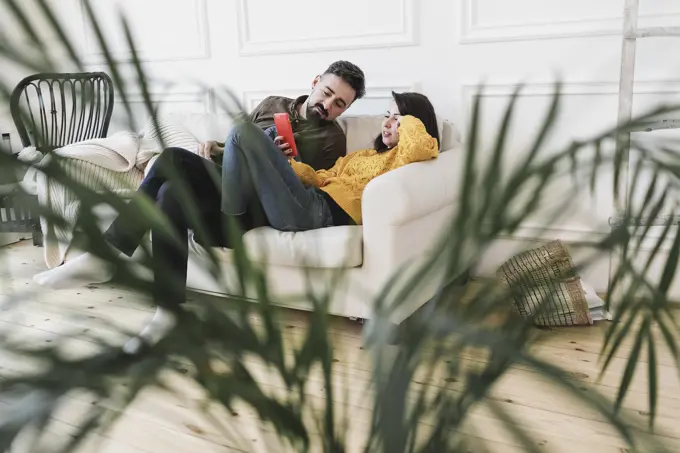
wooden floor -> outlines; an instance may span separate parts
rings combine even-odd
[[[195,409],[201,395],[200,389],[188,380],[174,375],[173,382],[181,395],[171,395],[156,389],[145,391],[142,397],[124,413],[111,432],[97,436],[81,450],[101,453],[180,452],[286,451],[268,430],[256,423],[256,414],[248,408],[237,408],[236,413],[220,415],[237,435],[221,432]],[[66,333],[92,331],[107,334],[107,322],[111,320],[133,327],[143,325],[154,309],[149,300],[110,285],[100,285],[74,290],[64,290],[48,293],[39,290],[31,280],[32,275],[44,268],[42,250],[25,241],[2,249],[2,294],[25,294],[25,298],[15,309],[0,311],[0,329],[11,332],[25,341],[36,342],[52,341]],[[493,391],[493,400],[511,414],[529,434],[541,451],[560,452],[627,452],[629,447],[601,415],[571,398],[532,370],[515,367],[502,380]],[[584,388],[597,390],[612,400],[615,396],[625,364],[625,354],[614,360],[610,371],[596,384],[599,368],[598,358],[603,328],[599,327],[554,329],[547,331],[533,349],[536,354],[571,372],[574,380]],[[352,422],[350,451],[361,451],[371,413],[371,404],[365,393],[370,377],[370,360],[361,349],[361,325],[337,318],[333,325],[333,337],[336,342],[336,370],[338,382],[350,389],[348,407]],[[667,352],[662,349],[659,356],[661,395],[657,419],[657,437],[673,450],[680,451],[680,386],[674,364]],[[465,436],[495,452],[522,452],[518,442],[485,404],[476,408],[463,430]],[[86,396],[74,395],[50,424],[47,445],[52,445],[74,433],[80,416],[91,405]],[[639,422],[646,423],[648,406],[646,371],[636,374],[630,396],[624,401],[624,413]],[[293,341],[304,333],[307,321],[304,313],[289,311],[285,317],[286,335]],[[0,349],[0,373],[7,373],[23,366],[10,358]],[[323,401],[324,394],[319,381],[311,378],[308,392],[311,401]],[[92,345],[82,338],[71,338],[69,345],[75,350],[85,350]],[[270,381],[265,370],[254,373],[262,383],[275,389],[278,384]],[[479,357],[470,356],[458,359],[472,362],[481,361]],[[12,453],[22,452],[20,444]],[[0,400],[0,417],[4,403]],[[469,451],[482,451],[474,446]]]

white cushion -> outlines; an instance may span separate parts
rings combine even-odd
[[[382,129],[382,123],[384,119],[384,115],[363,115],[361,116],[342,116],[338,118],[338,122],[346,136],[347,142],[347,153],[349,154],[358,150],[373,149],[374,141]]]
[[[161,147],[161,135],[166,147],[178,147],[186,149],[197,154],[199,142],[194,135],[190,133],[184,125],[178,122],[158,117],[158,128],[156,128],[152,118],[149,118],[145,127],[141,135],[146,139],[154,141],[157,147]]]
[[[229,114],[225,113],[186,113],[172,112],[161,115],[163,122],[183,127],[184,131],[194,137],[198,142],[211,141],[215,141],[224,142],[232,126],[233,122]]]
[[[138,160],[146,161],[148,159],[144,172],[146,177],[153,165],[160,155],[161,145],[161,136],[166,147],[176,147],[183,148],[194,153],[198,153],[199,140],[181,123],[171,118],[165,118],[157,117],[158,128],[156,128],[152,118],[150,117],[140,135],[144,140],[152,145],[144,144],[140,149],[140,156],[138,156]],[[141,154],[148,152],[155,154],[150,158],[142,158]]]
[[[256,262],[282,266],[324,268],[349,268],[361,266],[363,259],[363,231],[361,226],[339,226],[301,232],[284,232],[268,227],[262,227],[247,232],[244,236],[244,244],[251,260]]]

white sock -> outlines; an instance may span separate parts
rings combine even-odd
[[[103,283],[109,281],[113,277],[114,269],[113,265],[91,253],[85,253],[55,268],[35,275],[33,279],[37,284],[55,289],[67,288],[92,283]]]
[[[176,317],[174,313],[161,307],[158,307],[152,319],[137,337],[133,338],[126,343],[123,348],[124,352],[131,354],[135,354],[140,350],[145,342],[152,345],[161,340],[176,324]]]

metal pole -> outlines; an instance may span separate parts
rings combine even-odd
[[[619,127],[629,122],[632,116],[635,62],[636,52],[636,37],[638,13],[638,0],[625,0],[623,23],[622,45],[617,123]],[[629,166],[630,132],[618,132],[616,143],[616,152],[622,154],[623,166],[614,199],[615,217],[625,219],[628,212],[629,182]],[[613,281],[616,270],[624,258],[621,251],[614,251],[610,255],[609,284]],[[607,294],[610,301],[610,310],[615,305],[621,290],[620,289],[613,294]]]
[[[639,0],[625,0],[620,77],[618,108],[618,125],[620,126],[629,122],[632,117],[635,62],[636,56],[636,40],[635,36],[637,28],[638,10]],[[623,153],[623,160],[624,164],[618,189],[618,196],[614,199],[616,215],[618,216],[627,214],[628,184],[629,186],[628,175],[630,139],[630,133],[618,133],[617,146],[617,152]]]

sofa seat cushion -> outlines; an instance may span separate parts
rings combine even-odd
[[[331,268],[351,268],[361,266],[363,259],[363,230],[361,226],[338,226],[302,232],[283,232],[270,227],[262,227],[247,232],[244,236],[244,244],[251,259],[256,262],[272,265],[296,267]]]

